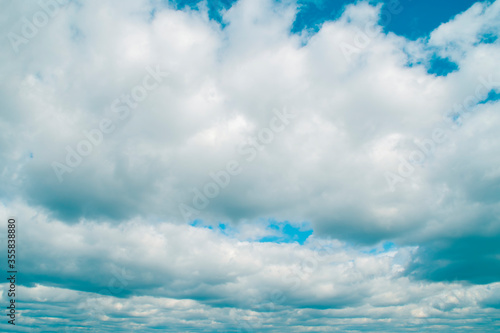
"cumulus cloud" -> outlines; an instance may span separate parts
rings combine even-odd
[[[280,331],[286,327],[297,332],[320,325],[338,325],[344,329],[354,329],[366,324],[383,329],[400,326],[400,331],[434,322],[465,330],[469,317],[489,316],[500,287],[498,283],[481,286],[414,281],[406,276],[405,271],[416,249],[412,247],[357,249],[337,240],[329,241],[310,238],[304,245],[263,243],[245,240],[245,235],[225,235],[218,230],[166,223],[154,224],[133,220],[118,225],[102,224],[86,221],[71,225],[49,219],[47,215],[22,204],[16,204],[11,207],[20,213],[18,241],[23,244],[20,270],[23,274],[21,321],[30,327],[73,331],[82,327],[96,326],[105,331],[115,331],[126,327],[146,331],[162,328],[211,331],[250,329],[261,331]],[[6,300],[7,285],[2,284],[2,300]],[[24,221],[29,221],[29,228],[23,228]]]
[[[43,8],[35,2],[10,2],[0,21],[3,30],[27,39],[18,44],[5,37],[0,51],[1,95],[0,143],[2,211],[7,215],[25,216],[20,228],[26,252],[23,262],[26,293],[35,295],[26,315],[33,325],[49,325],[29,311],[47,311],[47,316],[58,317],[59,307],[43,310],[36,305],[48,290],[60,290],[73,305],[93,296],[108,307],[105,319],[120,325],[119,315],[143,319],[149,311],[159,311],[158,322],[134,321],[136,327],[158,328],[175,323],[179,329],[195,329],[186,322],[211,318],[212,329],[232,329],[223,325],[230,317],[239,321],[260,316],[259,329],[292,325],[297,332],[318,325],[342,325],[354,331],[367,322],[387,329],[385,318],[391,315],[398,324],[411,315],[413,328],[443,324],[465,330],[474,316],[489,318],[498,304],[500,212],[498,138],[500,81],[498,32],[500,1],[481,2],[436,28],[429,36],[412,41],[385,30],[381,24],[383,6],[361,1],[346,6],[340,17],[323,23],[315,33],[308,31],[291,32],[299,7],[294,1],[240,0],[221,12],[221,22],[213,21],[203,3],[197,10],[146,0],[142,1],[60,1],[44,25],[28,38],[23,33]],[[267,229],[269,219],[298,226],[308,222],[315,233],[303,244],[257,242],[267,236],[280,237],[282,230]],[[449,60],[456,68],[445,75],[432,74],[433,59]],[[315,239],[325,240],[329,252],[316,261]],[[103,295],[110,281],[118,282],[126,275],[126,284],[110,295]],[[388,240],[398,245],[393,251],[370,251]],[[262,317],[263,305],[271,302],[276,316]],[[307,270],[298,280],[281,281],[296,270]],[[221,222],[235,232],[214,231]],[[196,221],[213,229],[193,226]]]

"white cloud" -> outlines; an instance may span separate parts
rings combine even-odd
[[[139,305],[131,306],[132,298],[101,299],[105,305],[135,318],[152,313],[147,302],[192,299],[176,324],[185,327],[191,316],[223,323],[233,315],[239,320],[261,316],[257,310],[274,290],[284,290],[280,278],[301,269],[315,253],[308,246],[252,242],[271,234],[262,221],[310,222],[316,237],[333,239],[335,251],[311,273],[305,272],[299,289],[284,288],[285,304],[276,303],[277,318],[289,318],[291,327],[302,319],[310,326],[336,324],[355,329],[364,322],[384,325],[383,317],[392,314],[398,323],[410,315],[416,328],[425,320],[432,324],[457,325],[459,316],[487,315],[488,310],[476,305],[497,289],[498,272],[489,269],[499,235],[499,179],[498,100],[478,105],[490,90],[500,90],[499,42],[479,43],[484,36],[498,36],[498,1],[478,4],[433,31],[429,38],[412,42],[376,27],[367,44],[359,47],[359,32],[380,15],[380,7],[361,2],[348,6],[339,20],[325,23],[314,36],[290,34],[297,8],[293,3],[241,0],[223,14],[224,29],[203,11],[175,10],[154,1],[70,2],[16,54],[5,38],[0,53],[1,90],[0,160],[2,211],[23,216],[27,225],[19,231],[25,235],[29,281],[41,285],[27,290],[44,295],[46,288],[77,289],[79,294],[107,287],[115,269],[132,278],[118,296],[135,296]],[[208,225],[223,222],[240,232],[229,237],[207,229],[185,226],[178,204],[193,205],[192,188],[200,188],[210,180],[210,172],[224,169],[230,160],[239,160],[242,170],[196,217]],[[116,129],[60,183],[52,168],[52,161],[65,163],[67,146],[76,147],[86,132],[97,127],[103,118],[113,119]],[[113,103],[142,82],[148,67],[168,72],[168,77],[122,121],[113,110]],[[249,164],[237,148],[243,142],[248,142],[269,125],[277,110],[285,109],[297,116]],[[41,10],[36,3],[14,2],[0,19],[4,31],[20,31],[21,25],[14,18]],[[426,67],[435,53],[456,62],[460,69],[444,77],[427,74]],[[486,286],[410,281],[413,269],[431,280],[476,279],[474,267]],[[389,239],[400,245],[390,256],[361,253],[358,247],[378,244]],[[433,143],[433,152],[424,147],[438,128],[445,130],[447,140]],[[465,276],[455,277],[452,269],[440,274],[443,262],[460,265]],[[401,164],[420,152],[425,160],[405,165],[412,170],[401,176]],[[357,44],[357,50],[347,62],[341,43]],[[402,178],[391,189],[386,180],[387,171]],[[282,320],[266,317],[259,325],[286,325]],[[463,244],[469,236],[477,247],[472,253]],[[173,316],[161,311],[160,326]],[[443,117],[459,115],[460,126]],[[423,262],[437,272],[421,272]],[[93,276],[95,269],[108,275]],[[221,305],[240,307],[230,311]],[[64,285],[54,278],[65,277]],[[452,250],[465,255],[456,258]],[[486,265],[471,266],[477,261]]]
[[[139,220],[128,221],[115,226],[84,221],[72,226],[49,219],[45,214],[22,204],[13,204],[10,209],[17,210],[18,242],[23,251],[18,265],[27,286],[20,286],[23,303],[18,304],[22,320],[27,319],[30,326],[41,328],[53,325],[66,327],[81,324],[120,327],[126,323],[150,331],[157,325],[174,326],[181,330],[202,327],[206,330],[230,329],[242,323],[258,329],[269,324],[275,332],[285,325],[298,332],[303,326],[330,325],[352,328],[364,322],[388,328],[385,318],[390,315],[395,323],[411,322],[433,317],[439,323],[460,327],[460,322],[453,323],[459,315],[465,318],[488,314],[488,309],[477,305],[494,297],[499,285],[495,283],[482,286],[416,281],[405,276],[404,271],[415,252],[415,248],[405,247],[378,253],[361,251],[338,241],[319,241],[311,238],[303,245],[248,242],[205,228],[163,223],[153,225]],[[2,284],[2,299],[6,298],[6,284]],[[2,214],[8,209],[2,205]]]

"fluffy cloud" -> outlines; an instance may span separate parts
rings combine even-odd
[[[176,317],[183,330],[190,316],[208,318],[213,314],[217,331],[233,314],[239,320],[261,316],[262,306],[277,289],[287,301],[271,301],[279,316],[261,319],[262,328],[288,324],[275,318],[294,317],[289,324],[302,331],[300,320],[308,327],[333,324],[356,330],[364,322],[386,328],[383,317],[395,313],[394,320],[400,323],[409,315],[416,319],[412,325],[449,325],[466,330],[468,319],[478,315],[486,321],[498,306],[500,212],[498,114],[500,85],[498,28],[500,2],[480,2],[432,32],[429,37],[412,41],[385,31],[378,23],[382,8],[362,1],[348,6],[337,20],[325,22],[317,33],[290,33],[298,8],[294,2],[240,0],[222,13],[223,25],[209,19],[207,10],[177,10],[158,1],[60,2],[52,17],[25,43],[14,45],[5,37],[0,53],[2,117],[0,121],[1,196],[5,214],[24,216],[25,257],[26,293],[43,293],[49,288],[58,288],[70,298],[96,297],[122,315],[142,317],[134,312],[148,311],[152,298],[193,308]],[[315,234],[303,245],[254,242],[270,234],[262,220],[288,221],[295,226],[309,221]],[[0,18],[2,30],[20,35],[42,9],[37,3],[13,2]],[[312,239],[326,239],[334,249],[301,283],[300,288],[284,287],[280,279],[315,256]],[[127,285],[110,298],[100,295],[117,270],[128,276]],[[186,219],[215,226],[222,222],[237,231],[230,235],[186,225]],[[430,74],[435,58],[449,59],[458,69],[446,75]],[[363,253],[390,240],[399,246],[393,252]],[[161,310],[157,325],[165,325],[173,313]],[[483,286],[465,286],[456,281],[479,283]],[[31,315],[34,325],[46,325]],[[57,305],[48,316],[57,317]],[[138,319],[136,325],[153,325]],[[210,186],[218,192],[209,196]]]
[[[20,321],[33,329],[44,329],[73,331],[83,327],[98,327],[102,332],[128,328],[150,332],[161,327],[175,330],[230,331],[241,329],[276,332],[286,328],[298,332],[318,326],[338,326],[344,330],[357,329],[368,324],[374,329],[401,331],[422,326],[445,325],[465,330],[474,317],[489,318],[497,305],[500,285],[496,283],[482,286],[415,281],[407,277],[405,271],[415,251],[414,247],[357,249],[339,241],[325,241],[310,237],[304,245],[251,242],[239,234],[229,236],[212,229],[163,223],[153,225],[144,221],[130,220],[117,226],[86,221],[71,225],[49,219],[45,214],[21,204],[12,204],[12,209],[18,210],[18,243],[23,244],[19,270],[23,273],[23,286],[18,290],[23,300],[20,310]],[[2,299],[6,301],[6,285],[2,285]],[[2,206],[2,213],[6,215],[6,207]]]

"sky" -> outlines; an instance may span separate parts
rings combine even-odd
[[[17,274],[16,325],[9,324],[4,314],[0,332],[495,332],[500,331],[500,83],[500,1],[428,1],[218,0],[214,1],[134,0],[85,1],[65,0],[20,1],[2,0],[0,17],[0,197],[2,272],[7,276],[7,219],[16,217]],[[9,304],[9,283],[0,283],[1,304]]]

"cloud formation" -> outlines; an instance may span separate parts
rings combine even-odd
[[[71,225],[50,218],[36,210],[21,204],[15,204],[12,208],[21,213],[17,221],[30,221],[30,228],[20,229],[18,239],[23,246],[22,267],[24,285],[20,290],[23,300],[21,321],[31,328],[74,331],[82,327],[98,327],[102,331],[116,331],[131,328],[148,332],[160,328],[178,331],[236,331],[240,329],[275,332],[285,329],[298,332],[319,326],[337,326],[345,330],[357,330],[368,324],[371,329],[402,331],[422,327],[438,330],[443,324],[463,332],[480,317],[482,325],[490,325],[498,308],[499,283],[484,285],[415,281],[407,276],[406,270],[417,248],[409,247],[382,247],[358,249],[337,240],[327,241],[310,237],[304,245],[263,243],[246,240],[246,234],[225,235],[220,231],[190,226],[165,223],[153,224],[140,220],[125,221],[120,226],[84,221]]]
[[[341,15],[322,24],[317,30],[291,31],[300,8],[294,1],[240,0],[221,12],[222,24],[209,18],[208,7],[178,9],[173,3],[142,1],[77,1],[10,2],[0,21],[5,36],[0,53],[1,90],[0,147],[1,172],[0,193],[4,215],[18,215],[25,254],[23,268],[28,306],[23,316],[32,328],[49,329],[51,318],[58,318],[56,326],[79,325],[84,318],[78,310],[88,298],[105,307],[99,321],[108,332],[127,322],[142,330],[167,327],[178,330],[234,331],[241,321],[255,323],[257,331],[303,330],[334,325],[356,331],[369,324],[372,330],[402,331],[423,328],[437,331],[443,326],[457,331],[480,327],[494,331],[493,319],[498,318],[500,269],[500,168],[499,112],[500,77],[499,60],[500,1],[479,2],[422,38],[413,41],[383,29],[384,6],[361,1],[345,6]],[[304,244],[260,242],[264,237],[282,237],[282,231],[268,228],[269,219],[298,227],[307,222],[314,232]],[[314,240],[326,243],[327,254],[320,258]],[[63,317],[60,304],[70,304],[75,313]],[[389,11],[394,17],[406,9],[403,2]],[[388,241],[397,245],[391,250],[381,249]],[[116,291],[106,297],[111,280]],[[221,222],[231,230],[216,229]]]

